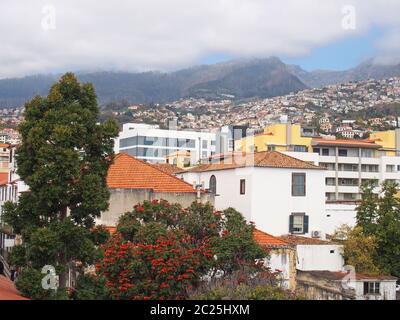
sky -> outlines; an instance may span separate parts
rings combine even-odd
[[[70,71],[93,71],[104,70],[137,72],[150,70],[171,71],[196,65],[223,62],[231,59],[256,58],[275,56],[287,63],[298,64],[306,70],[324,69],[337,70],[348,69],[369,58],[374,58],[375,63],[400,63],[400,0],[149,0],[28,0],[1,0],[0,7],[0,78],[17,77],[34,74],[55,73]]]

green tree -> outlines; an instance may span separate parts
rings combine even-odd
[[[376,221],[378,212],[377,208],[378,202],[377,203],[378,198],[374,191],[375,187],[374,182],[370,181],[363,184],[361,187],[362,200],[360,204],[357,208],[357,213],[356,217],[357,221],[357,225],[361,227],[366,234],[374,234],[376,230]]]
[[[6,222],[13,227],[16,233],[22,234],[26,254],[24,267],[28,266],[38,270],[46,264],[53,264],[60,276],[60,288],[66,288],[68,267],[77,261],[87,264],[93,262],[94,244],[90,235],[90,230],[94,224],[94,220],[100,213],[108,208],[109,194],[106,183],[106,172],[113,158],[113,139],[118,133],[117,124],[111,120],[99,125],[98,120],[99,112],[95,90],[91,84],[80,84],[72,73],[66,73],[51,88],[46,97],[37,96],[25,105],[25,119],[19,127],[22,142],[17,149],[16,156],[18,174],[29,187],[29,191],[21,195],[18,204],[7,203],[4,216]]]
[[[378,274],[380,271],[376,264],[375,259],[376,259],[378,243],[376,237],[373,235],[365,235],[362,227],[358,226],[354,228],[344,225],[337,229],[334,235],[334,239],[342,241],[344,247],[343,252],[343,256],[346,264],[353,266],[357,272],[372,274]]]
[[[379,196],[372,193],[372,186],[363,188],[363,195],[361,203],[357,210],[357,225],[362,228],[363,235],[367,237],[372,236],[376,238],[377,245],[374,263],[383,271],[396,276],[400,276],[400,200],[397,195],[398,191],[398,185],[391,181],[385,181],[381,187],[381,193]]]

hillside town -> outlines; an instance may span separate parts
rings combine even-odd
[[[210,210],[214,217],[229,216],[232,209],[241,216],[251,235],[255,245],[269,253],[262,259],[264,268],[280,281],[273,285],[286,294],[294,294],[301,299],[332,300],[395,300],[400,298],[396,267],[382,268],[375,256],[359,257],[350,245],[352,238],[359,228],[371,226],[361,219],[366,205],[376,216],[400,209],[399,187],[400,179],[400,131],[395,118],[366,119],[361,129],[358,120],[346,119],[337,122],[336,114],[347,114],[375,107],[383,103],[400,103],[400,78],[333,86],[322,89],[309,90],[292,95],[231,106],[231,101],[225,100],[215,103],[190,99],[152,108],[151,114],[140,106],[132,106],[128,108],[134,119],[149,119],[150,115],[160,117],[147,123],[123,122],[118,134],[104,147],[115,154],[105,172],[105,188],[110,196],[107,204],[90,221],[110,238],[120,233],[125,238],[135,221],[123,214],[134,209],[132,214],[140,216],[148,210],[157,217],[158,210],[165,215],[171,207],[185,208],[181,213],[193,212],[193,206],[200,206],[200,212]],[[0,278],[0,299],[13,298],[39,298],[34,295],[28,297],[16,291],[13,282],[24,276],[24,269],[15,263],[14,254],[24,247],[23,227],[18,219],[33,219],[23,215],[16,219],[19,204],[26,205],[28,199],[43,208],[42,200],[30,198],[37,190],[42,190],[43,184],[22,178],[34,174],[21,165],[22,161],[29,161],[36,156],[36,150],[26,146],[37,141],[10,127],[1,130],[0,201],[0,271],[7,279]],[[74,289],[79,278],[78,266],[74,260],[65,278],[59,279],[67,288]],[[55,167],[64,165],[52,156],[60,137],[58,133],[44,143],[43,148],[50,148],[49,163]],[[82,213],[78,204],[65,208],[65,214],[78,219]],[[61,188],[73,191],[78,180],[68,180]],[[112,262],[114,258],[96,264],[97,273]],[[127,283],[126,287],[116,289],[120,298],[134,285]],[[393,203],[393,208],[384,213],[379,201]],[[21,124],[30,121],[29,116],[21,118],[18,111],[15,117]],[[398,256],[385,253],[385,261],[397,260]],[[220,242],[232,231],[221,229]],[[85,274],[96,274],[89,262]],[[57,169],[51,183],[64,171]],[[83,172],[89,168],[86,162],[78,171]],[[369,221],[376,228],[381,228],[377,221]],[[159,298],[159,292],[153,290],[153,299]],[[185,291],[186,297],[200,297]],[[42,174],[49,175],[47,163]],[[200,108],[204,114],[193,116]],[[167,288],[171,285],[163,282],[160,287]],[[12,288],[3,294],[3,286]],[[30,125],[43,125],[35,120]],[[209,224],[212,228],[222,221]],[[323,114],[316,122],[312,118]],[[369,239],[370,234],[357,239]],[[108,285],[111,289],[114,284],[108,280]],[[221,264],[221,273],[227,272]],[[87,193],[86,189],[82,194],[84,200]],[[106,122],[95,126],[107,126]]]
[[[278,121],[282,115],[287,115],[292,122],[315,126],[319,123],[318,128],[325,133],[341,134],[351,138],[362,137],[373,129],[382,130],[396,127],[400,100],[400,77],[381,80],[372,80],[333,85],[319,89],[310,89],[287,95],[266,99],[252,99],[246,102],[225,99],[217,101],[208,101],[204,99],[188,98],[170,103],[151,106],[139,105],[127,106],[125,110],[111,111],[114,116],[126,122],[143,122],[166,127],[168,121],[176,120],[181,129],[212,129],[227,125],[246,125],[255,130],[261,130],[267,125]],[[362,112],[367,112],[372,109],[371,117],[366,118]],[[381,111],[385,106],[392,106],[389,112]]]

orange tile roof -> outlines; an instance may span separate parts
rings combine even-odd
[[[258,167],[281,168],[306,169],[311,169],[326,170],[323,168],[315,165],[295,158],[276,151],[264,151],[266,152],[251,153],[240,155],[235,154],[217,163],[206,164],[195,167],[186,171],[193,172],[213,171],[247,167]]]
[[[0,175],[0,185],[6,185],[8,182],[8,172],[1,172]]]
[[[111,235],[112,235],[116,233],[116,229],[118,228],[111,226],[106,226],[105,228],[110,234]]]
[[[159,163],[161,164],[152,164],[152,166],[168,174],[172,175],[178,172],[182,171],[182,169],[178,168],[178,167],[171,164],[163,163]]]
[[[338,146],[357,147],[371,148],[375,148],[377,149],[382,147],[383,146],[377,144],[372,140],[368,140],[346,139],[337,139],[333,140],[321,138],[313,138],[312,143],[314,145]]]
[[[259,245],[266,246],[286,246],[290,244],[280,239],[262,231],[255,229],[253,232],[253,236],[255,240]]]
[[[4,277],[5,276],[0,275],[0,300],[30,300],[20,295],[13,282]]]
[[[121,153],[116,155],[113,163],[109,168],[107,175],[107,184],[109,188],[138,189],[150,189],[156,192],[185,193],[193,193],[197,191],[189,184],[176,177],[170,175],[141,160],[135,158],[127,154]]]

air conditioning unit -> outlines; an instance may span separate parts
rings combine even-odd
[[[312,238],[321,238],[322,236],[322,231],[312,231],[311,234]]]

